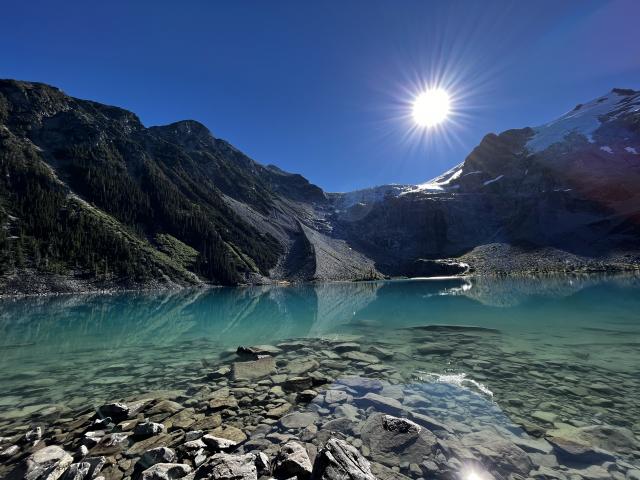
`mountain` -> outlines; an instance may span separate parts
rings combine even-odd
[[[209,284],[269,283],[275,281],[344,280],[379,278],[383,275],[416,275],[460,269],[455,264],[431,260],[460,257],[478,271],[520,271],[531,261],[555,271],[570,259],[572,265],[635,268],[640,236],[640,112],[640,92],[617,89],[543,126],[487,135],[463,162],[441,176],[420,185],[390,185],[346,193],[327,193],[301,176],[255,162],[196,121],[186,120],[163,126],[145,127],[135,114],[122,109],[72,97],[49,85],[0,79],[0,293],[12,293],[170,287]],[[509,259],[526,259],[518,264]]]
[[[523,252],[546,252],[538,259],[542,264],[555,255],[555,264],[563,262],[555,249],[564,252],[566,261],[577,261],[581,258],[616,259],[614,263],[636,263],[640,243],[640,92],[615,88],[607,94],[575,108],[556,120],[537,127],[512,130],[486,136],[464,161],[439,177],[420,185],[410,186],[389,186],[387,195],[354,203],[335,214],[335,222],[348,238],[375,260],[378,267],[387,273],[402,273],[414,259],[467,256],[467,260],[487,262],[468,253],[482,246],[494,245],[494,256],[522,257]],[[378,187],[375,191],[385,191],[385,187]]]

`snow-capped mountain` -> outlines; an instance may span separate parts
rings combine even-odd
[[[640,249],[640,100],[640,91],[614,89],[607,94],[579,106],[555,120],[537,127],[509,130],[499,134],[488,134],[465,160],[438,177],[422,184],[393,188],[377,187],[377,191],[385,191],[385,196],[361,197],[360,203],[336,214],[340,229],[382,264],[400,258],[438,257],[459,255],[479,245],[496,242],[556,247],[590,253],[616,249]]]

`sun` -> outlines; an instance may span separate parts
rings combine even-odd
[[[446,120],[450,112],[450,98],[447,92],[440,88],[434,88],[425,91],[416,97],[413,104],[413,118],[417,125],[430,128],[435,126]]]

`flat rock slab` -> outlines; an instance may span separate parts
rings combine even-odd
[[[318,415],[314,413],[301,412],[289,413],[291,414],[286,415],[280,419],[280,423],[284,428],[291,429],[299,429],[304,428],[315,423],[319,419]]]
[[[394,415],[398,415],[403,412],[404,408],[398,400],[373,393],[368,393],[362,397],[355,399],[356,403],[365,408],[372,407],[377,411],[383,413],[388,413]]]
[[[234,362],[232,368],[232,375],[235,380],[252,380],[269,376],[277,371],[276,362],[273,357],[265,357],[257,360],[242,362]]]

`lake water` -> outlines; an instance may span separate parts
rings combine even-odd
[[[525,478],[534,471],[542,478],[631,478],[640,464],[640,279],[636,277],[575,276],[538,278],[470,278],[211,289],[162,293],[62,296],[0,300],[0,436],[6,437],[4,447],[36,425],[41,425],[48,444],[57,439],[68,448],[79,447],[78,439],[52,437],[52,429],[67,430],[74,420],[108,401],[127,398],[169,399],[189,409],[197,421],[215,411],[225,421],[249,436],[240,450],[271,449],[289,435],[321,448],[326,423],[373,462],[378,478],[422,478],[467,469],[479,478]],[[434,456],[432,464],[424,450],[396,445],[392,450],[376,442],[376,411],[410,419],[436,435],[428,449]],[[267,374],[244,379],[215,370],[241,360],[234,352],[239,345],[281,345],[272,352],[276,360]],[[311,374],[317,398],[295,401],[300,390],[285,383]],[[133,456],[114,452],[109,478],[126,478],[134,470],[119,460]],[[284,404],[294,423],[264,412]],[[234,401],[219,408],[210,406],[220,389]],[[188,431],[192,424],[169,423],[168,431]],[[509,443],[493,452],[480,447],[502,441]],[[18,455],[0,459],[6,466],[17,462]],[[169,418],[156,413],[156,421]],[[526,457],[511,458],[521,451]]]

